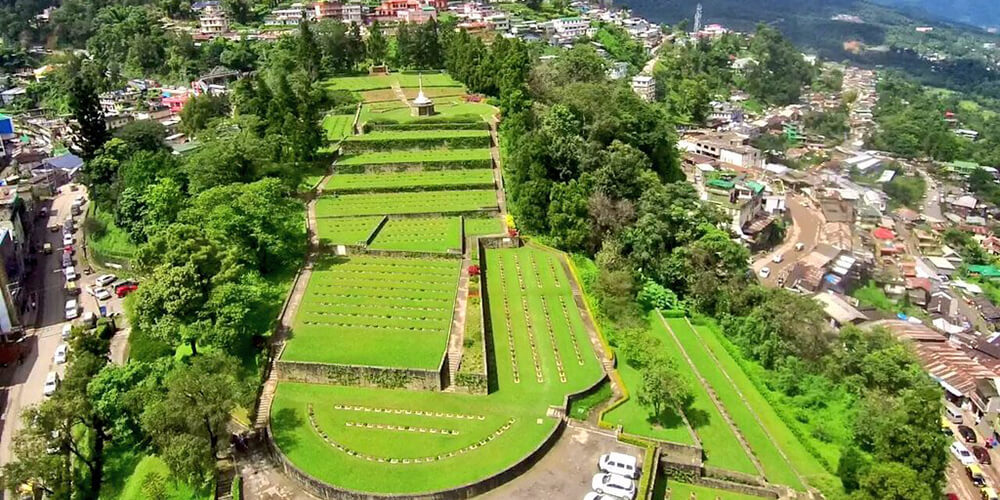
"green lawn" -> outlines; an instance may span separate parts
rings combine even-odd
[[[411,190],[417,188],[435,188],[439,189],[452,188],[492,188],[494,184],[493,172],[489,169],[450,169],[446,170],[383,173],[335,174],[323,189],[329,191],[352,192],[400,190]]]
[[[487,119],[498,112],[497,108],[483,102],[468,102],[461,96],[433,97],[435,116],[475,115]],[[365,122],[374,118],[395,120],[401,123],[418,122],[425,118],[412,116],[411,108],[401,101],[394,101],[373,105],[367,104],[363,106],[360,121]]]
[[[693,372],[694,368],[680,355],[680,347],[669,333],[664,323],[652,314],[652,330],[655,335],[660,337],[664,344],[667,355],[673,357],[682,372],[689,372],[688,378],[693,395],[693,402],[684,414],[702,442],[708,465],[754,475],[758,473],[751,460],[741,446],[733,430],[724,419],[705,388],[699,382]]]
[[[375,227],[383,216],[366,216],[364,217],[322,218],[317,219],[317,232],[321,241],[326,244],[337,244],[352,245],[364,242],[371,234]]]
[[[602,374],[565,276],[555,254],[532,247],[487,251],[487,283],[490,291],[498,389],[486,396],[426,391],[394,390],[314,384],[280,383],[271,413],[272,430],[278,447],[304,472],[337,486],[378,493],[422,493],[449,488],[494,474],[518,462],[553,430],[558,420],[545,416],[549,405],[562,405],[566,394],[583,390],[598,381]],[[402,281],[410,276],[426,276],[427,264],[388,270],[375,293],[386,295],[390,280]],[[367,342],[369,350],[398,349],[389,342]],[[505,317],[496,313],[504,311],[504,294],[513,310],[508,328]],[[328,443],[314,429],[307,410],[312,405],[316,426],[330,438]],[[407,259],[388,259],[400,263]],[[536,360],[540,377],[535,373]]]
[[[497,207],[496,193],[492,190],[466,190],[462,191],[442,191],[390,193],[353,194],[320,197],[316,203],[316,216],[320,218],[367,215],[415,214],[424,213],[431,214],[468,212]]]
[[[786,485],[804,492],[805,487],[795,474],[793,467],[781,454],[775,444],[771,441],[770,434],[755,418],[755,413],[742,401],[733,384],[727,377],[727,371],[720,367],[712,357],[699,336],[684,318],[669,318],[665,321],[677,337],[698,371],[712,387],[714,391],[741,432],[761,464],[766,478],[773,483]]]
[[[640,372],[626,362],[620,360],[617,366],[617,370],[630,394],[630,399],[605,414],[605,421],[623,427],[624,432],[641,436],[672,442],[693,445],[694,442],[687,426],[675,410],[669,409],[656,416],[651,415],[651,409],[638,402],[637,393],[642,384],[642,378]]]
[[[196,490],[188,484],[176,481],[166,463],[160,458],[154,455],[147,455],[140,460],[131,474],[126,481],[122,490],[117,496],[111,495],[107,497],[119,500],[144,500],[149,498],[144,489],[144,485],[148,482],[151,474],[157,474],[163,478],[165,487],[167,500],[206,500],[214,498],[214,492]],[[102,494],[102,498],[106,495]]]
[[[428,218],[413,218],[391,219],[383,227],[370,246],[371,249],[408,251],[435,252],[446,252],[450,250],[458,251],[461,246],[460,235],[461,229],[459,217],[430,217]]]
[[[339,141],[351,135],[354,117],[353,113],[343,115],[328,115],[324,117],[322,125],[326,133],[326,138],[334,142]]]
[[[374,131],[361,135],[353,136],[347,139],[350,142],[359,142],[392,140],[399,141],[422,139],[443,139],[477,137],[489,137],[489,131],[484,130],[394,130],[392,131]]]
[[[329,258],[318,263],[314,269],[294,322],[292,337],[282,355],[284,360],[358,365],[436,369],[444,352],[450,327],[459,271],[460,260],[454,259],[412,259],[356,256],[349,258]]]
[[[411,163],[418,164],[423,163],[480,160],[490,160],[491,154],[489,148],[469,149],[445,149],[429,149],[413,151],[402,150],[396,151],[388,151],[366,152],[357,154],[347,155],[337,160],[337,165],[350,166],[359,165],[403,163]]]
[[[440,73],[423,74],[418,80],[418,74],[407,74],[393,73],[389,75],[336,77],[325,80],[322,84],[325,88],[342,90],[357,91],[384,89],[392,88],[393,84],[398,84],[402,87],[418,87],[422,78],[422,85],[426,87],[461,87],[462,85],[446,74]]]
[[[707,326],[696,325],[695,329],[701,346],[710,350],[718,360],[718,368],[725,371],[745,398],[750,407],[763,423],[767,433],[786,455],[791,463],[808,482],[817,487],[827,484],[831,484],[839,488],[839,481],[823,467],[821,463],[804,447],[802,443],[792,432],[756,387],[747,375],[724,347],[715,331]]]
[[[659,498],[674,500],[761,500],[760,496],[749,495],[685,483],[679,482],[672,480],[668,480],[667,486],[668,490],[667,495]]]
[[[592,412],[599,406],[611,399],[613,395],[610,383],[604,382],[597,391],[583,398],[571,402],[568,410],[567,415],[575,419],[582,420],[587,420]]]
[[[465,233],[467,236],[490,235],[500,234],[504,232],[503,222],[497,217],[490,217],[486,218],[476,217],[465,217]]]

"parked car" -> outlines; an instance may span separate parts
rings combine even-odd
[[[639,472],[638,462],[636,458],[630,455],[615,452],[611,452],[603,455],[599,458],[598,467],[603,472],[615,474],[634,479],[639,476]]]
[[[950,452],[964,465],[970,465],[975,463],[975,458],[965,446],[965,445],[958,441],[954,441],[950,447]]]
[[[583,500],[620,500],[616,497],[610,496],[611,495],[602,494],[594,492],[589,492],[584,496]]]
[[[73,234],[65,234],[62,241],[63,245],[71,245],[74,243],[74,239],[72,235]]]
[[[600,494],[606,494],[630,500],[634,498],[636,491],[634,482],[630,479],[615,474],[603,473],[598,473],[593,476],[592,481],[592,489]]]
[[[64,343],[57,346],[54,356],[54,362],[57,364],[62,364],[66,363],[67,359],[68,351],[68,345]]]
[[[989,465],[991,464],[991,459],[989,453],[987,449],[981,446],[973,446],[972,451],[973,454],[980,464]]]
[[[115,293],[118,298],[123,298],[138,288],[138,283],[132,282],[125,282],[127,283],[122,283],[115,286]]]
[[[975,431],[971,428],[961,424],[958,428],[958,432],[964,440],[968,443],[973,443],[977,442],[977,437]]]
[[[104,274],[97,277],[96,280],[97,285],[101,286],[105,286],[110,284],[116,280],[116,276],[112,274]]]
[[[776,253],[772,258],[772,262],[777,263],[781,263],[783,260],[783,255],[780,253]]]
[[[79,315],[79,307],[77,302],[74,298],[66,301],[65,306],[65,320],[71,320],[77,318]]]
[[[998,495],[995,489],[991,487],[983,487],[980,492],[982,500],[998,500]]]
[[[805,247],[804,243],[800,242],[798,242],[794,247],[796,251],[802,251]]]
[[[59,375],[55,372],[49,372],[45,380],[43,388],[43,394],[46,396],[51,396],[55,391],[58,387],[59,383]]]
[[[52,247],[51,243],[45,243],[43,246],[43,252],[46,254],[51,254],[52,252]]]
[[[62,339],[67,341],[70,337],[72,333],[72,324],[67,323],[63,326],[62,333]]]
[[[770,271],[769,267],[763,267],[758,273],[760,277],[765,279],[770,275]]]
[[[79,276],[76,272],[75,267],[70,266],[63,269],[67,280],[71,281],[79,278]]]
[[[110,299],[112,296],[110,292],[105,288],[101,287],[96,289],[94,295],[98,300],[102,301]]]
[[[62,258],[62,267],[65,268],[72,267],[73,265],[72,257],[68,254],[63,253]]]

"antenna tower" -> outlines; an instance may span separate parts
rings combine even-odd
[[[696,33],[700,31],[702,26],[701,27],[702,17],[702,4],[698,2],[697,6],[694,21],[694,27],[693,31]]]

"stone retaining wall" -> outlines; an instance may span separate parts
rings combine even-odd
[[[757,496],[767,498],[779,498],[781,495],[778,489],[773,487],[761,487],[715,479],[706,477],[702,477],[694,480],[694,484],[743,494]]]
[[[416,390],[443,390],[442,380],[448,380],[441,372],[447,371],[447,363],[442,363],[445,369],[430,370],[394,368],[281,360],[274,362],[279,380],[284,381],[373,387],[390,388],[404,388]]]
[[[703,477],[712,478],[730,482],[760,486],[765,486],[766,482],[759,476],[708,466],[703,466]]]

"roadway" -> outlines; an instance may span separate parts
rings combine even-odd
[[[42,393],[44,381],[50,371],[55,371],[62,377],[66,365],[56,365],[53,360],[55,350],[63,341],[61,337],[63,326],[68,323],[65,319],[65,281],[62,266],[62,224],[70,212],[70,207],[77,196],[86,196],[85,188],[78,186],[75,191],[64,185],[54,198],[42,203],[49,213],[46,219],[39,219],[34,226],[31,240],[38,249],[36,267],[25,279],[26,289],[37,296],[37,307],[30,309],[20,318],[33,344],[22,363],[5,369],[0,376],[7,391],[6,402],[0,419],[3,427],[0,436],[0,466],[12,460],[11,451],[12,438],[21,426],[20,417],[22,410],[43,401],[45,397]],[[73,262],[80,278],[76,281],[81,290],[94,286],[96,274],[87,274],[89,266],[79,248],[83,241],[83,216],[76,216]],[[98,312],[98,300],[83,291],[76,297],[82,308],[81,316],[86,312]],[[110,312],[122,312],[121,301],[115,297],[104,303]],[[52,253],[47,255],[40,251],[45,242],[52,244]],[[112,358],[116,361],[124,358],[121,352],[112,352]],[[117,350],[122,351],[125,343],[118,340]],[[49,231],[48,226],[58,225],[59,231]]]
[[[946,473],[947,485],[947,491],[957,493],[961,499],[977,500],[981,498],[980,487],[975,485],[968,476],[966,469],[949,450],[948,452],[949,466]],[[958,425],[950,422],[948,424],[951,431],[950,439],[964,443],[971,453],[973,446],[977,445],[985,447],[985,441],[974,424],[976,418],[969,410],[963,410],[964,424],[976,431],[976,443],[966,443],[957,431]],[[998,454],[993,450],[988,449],[992,464],[980,464],[988,486],[1000,489],[1000,469],[997,464]]]
[[[819,238],[823,224],[823,218],[819,210],[811,207],[808,200],[804,196],[789,194],[786,200],[786,206],[792,218],[792,224],[787,230],[784,243],[775,249],[759,257],[752,266],[755,274],[759,277],[760,270],[766,266],[771,270],[768,278],[760,280],[767,286],[777,286],[777,279],[786,275],[797,262],[809,254],[819,242]],[[781,263],[775,263],[771,260],[775,254],[780,254],[784,257]],[[799,251],[794,250],[795,245],[800,242],[804,244],[803,250]]]

